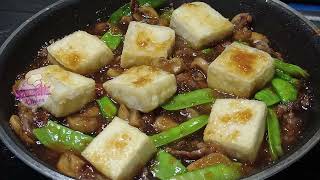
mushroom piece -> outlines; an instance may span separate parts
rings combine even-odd
[[[196,58],[195,58],[191,64],[191,67],[199,67],[203,72],[203,73],[207,74],[208,69],[209,65],[209,64],[205,59],[198,57]]]
[[[208,155],[203,157],[192,163],[188,166],[187,167],[188,171],[191,171],[204,168],[210,166],[222,163],[226,164],[230,164],[231,162],[231,160],[227,157],[224,155],[220,153],[212,153]]]
[[[140,128],[142,124],[142,121],[140,112],[137,110],[130,110],[129,120],[129,124],[135,127]]]
[[[154,123],[154,125],[157,131],[161,132],[177,126],[179,125],[174,121],[174,120],[167,116],[160,116],[158,117],[157,117]]]
[[[153,65],[165,71],[169,72],[173,74],[178,74],[183,71],[185,67],[184,66],[183,60],[180,58],[174,57],[176,58],[168,59],[161,59],[154,64]]]
[[[100,123],[98,117],[100,113],[99,108],[95,106],[93,106],[89,108],[84,110],[85,111],[78,114],[75,114],[67,117],[67,122],[70,128],[84,133],[93,133],[100,127]]]
[[[57,169],[61,172],[65,174],[74,178],[79,178],[81,175],[81,171],[85,164],[86,164],[84,160],[81,159],[81,158],[70,152],[66,152],[61,155],[57,164]]]
[[[117,116],[122,119],[125,120],[129,120],[130,111],[128,109],[124,104],[120,104],[118,111],[118,112]]]
[[[20,139],[28,145],[34,144],[35,142],[32,137],[29,136],[27,132],[23,130],[22,125],[20,118],[16,115],[12,115],[10,118],[9,123],[11,127],[14,131],[19,137]]]

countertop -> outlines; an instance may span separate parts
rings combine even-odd
[[[12,31],[28,18],[46,6],[56,1],[57,0],[1,0],[0,4],[0,45],[9,36]],[[26,165],[11,153],[0,141],[0,170],[1,174],[0,179],[6,180],[23,179],[47,179],[42,175],[35,171]],[[279,173],[270,179],[284,179],[289,177],[294,177],[294,179],[299,179],[303,178],[310,179],[317,179],[320,177],[317,173],[319,170],[317,164],[320,159],[320,144],[319,144],[309,152],[309,153],[285,170]]]

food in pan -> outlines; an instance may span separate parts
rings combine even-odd
[[[85,29],[77,31],[53,41],[46,47],[39,50],[38,56],[27,70],[18,75],[12,89],[16,99],[16,110],[9,120],[13,130],[30,151],[65,175],[78,179],[236,179],[250,175],[263,167],[275,162],[291,149],[300,140],[304,122],[303,118],[312,104],[312,92],[308,80],[309,74],[299,66],[291,64],[278,52],[273,47],[267,36],[253,30],[253,17],[247,13],[241,13],[229,20],[208,4],[201,2],[186,3],[175,9],[171,6],[163,7],[166,1],[154,0],[137,0],[124,5],[116,11],[106,20],[101,20]]]

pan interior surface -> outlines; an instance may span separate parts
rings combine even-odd
[[[13,112],[14,98],[11,94],[11,87],[14,83],[16,75],[25,70],[35,57],[39,48],[51,40],[55,40],[80,29],[84,29],[87,25],[95,23],[98,18],[107,19],[108,15],[128,1],[122,0],[113,1],[111,0],[97,0],[93,1],[85,0],[70,0],[68,1],[59,1],[38,13],[19,27],[6,41],[0,50],[0,71],[1,87],[0,96],[2,100],[0,102],[0,134],[3,141],[10,150],[27,164],[41,173],[51,178],[60,179],[66,179],[67,177],[55,171],[53,167],[48,166],[42,161],[29,152],[11,130],[8,123],[10,116]],[[320,85],[316,78],[320,76],[320,63],[317,61],[320,56],[320,40],[319,36],[316,32],[314,26],[281,3],[277,1],[265,0],[235,0],[231,1],[215,0],[203,0],[229,19],[241,12],[249,12],[254,18],[254,29],[259,32],[268,36],[271,41],[273,47],[283,54],[288,61],[303,67],[308,70],[311,75],[311,82],[314,89],[314,101],[312,109],[306,120],[305,129],[303,133],[303,137],[291,151],[280,159],[277,163],[260,170],[248,179],[266,178],[283,169],[298,159],[315,145],[320,137],[320,107],[319,109],[320,95],[319,93]],[[176,7],[185,2],[192,2],[189,0],[169,0],[168,4],[171,3]]]

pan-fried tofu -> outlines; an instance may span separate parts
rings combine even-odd
[[[121,119],[116,116],[109,125],[96,137],[92,141],[81,154],[86,159],[97,169],[107,177],[114,180],[123,180],[132,179],[143,167],[151,158],[156,151],[156,147],[148,136],[143,133],[138,129],[134,127],[129,125],[128,122]]]
[[[127,107],[144,112],[149,112],[153,110],[163,103],[168,99],[175,93],[177,88],[175,76],[159,69],[158,68],[144,65],[141,66],[133,67],[128,70],[121,75],[113,79],[108,81],[103,84],[104,89],[118,102],[126,105]]]
[[[204,142],[211,142],[219,144],[229,153],[233,156],[244,161],[254,161],[260,147],[265,131],[266,118],[267,112],[267,108],[266,104],[260,101],[253,100],[237,99],[217,99],[213,105],[208,124],[204,132]]]
[[[46,85],[49,89],[49,93],[48,97],[41,106],[42,107],[47,110],[51,113],[56,117],[63,117],[75,112],[79,111],[83,106],[89,102],[94,100],[95,96],[95,80],[91,79],[78,74],[67,71],[57,65],[51,65],[43,67],[28,72],[25,77],[29,84],[34,84],[41,82]]]
[[[273,63],[273,58],[269,54],[265,52],[248,46],[237,42],[235,42],[230,45],[209,65],[207,77],[208,86],[214,89],[229,93],[236,95],[240,97],[248,98],[257,90],[263,87],[267,82],[271,80],[274,74],[275,69]]]
[[[97,37],[86,32],[82,31],[77,31],[59,40],[47,47],[48,53],[48,59],[54,64],[60,65],[66,69],[80,74],[86,74],[94,72],[100,68],[110,63],[113,58],[113,54],[111,50]]]
[[[171,18],[170,27],[175,30],[176,34],[183,37],[186,40],[195,48],[200,48],[212,42],[218,41],[232,34],[233,28],[234,27],[232,23],[218,12],[207,4],[202,2],[191,2],[193,3],[188,3],[181,5],[178,9],[174,10]]]
[[[162,59],[166,59],[171,52],[175,41],[175,32],[171,29],[167,27],[154,25],[150,25],[145,23],[135,22],[130,22],[127,32],[125,36],[124,45],[121,57],[121,66],[124,68],[128,68],[133,66],[142,65],[151,65]]]

